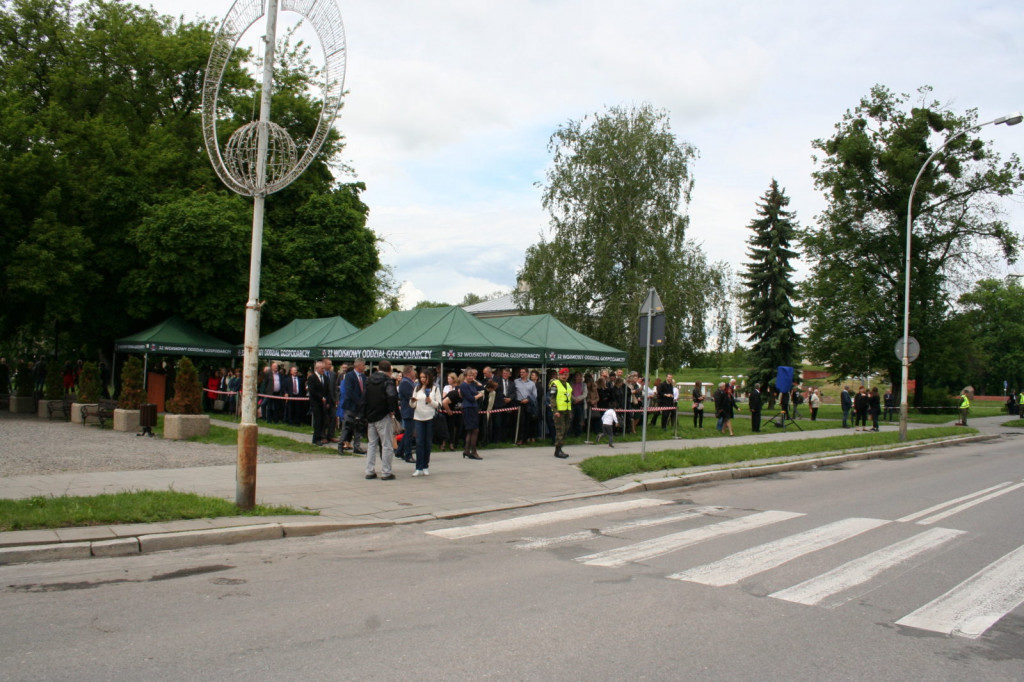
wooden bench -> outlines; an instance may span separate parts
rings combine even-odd
[[[55,413],[59,413],[63,416],[65,421],[70,421],[71,411],[71,407],[73,400],[68,398],[57,400],[51,400],[47,401],[48,418],[52,418]]]
[[[105,399],[101,399],[98,404],[82,405],[81,410],[82,422],[84,426],[90,419],[95,419],[102,428],[107,420],[112,420],[114,411],[117,407],[117,401]]]

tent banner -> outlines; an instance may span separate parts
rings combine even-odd
[[[312,351],[308,349],[267,348],[258,348],[258,356],[261,358],[284,359],[308,359],[312,358]]]
[[[567,353],[551,352],[547,354],[547,359],[549,363],[556,364],[563,362],[571,362],[576,363],[581,362],[599,365],[607,363],[626,364],[627,359],[625,354],[617,354],[579,353]]]
[[[207,347],[157,343],[119,343],[114,346],[117,351],[152,353],[178,355],[189,355],[198,354],[214,356],[232,357],[235,353],[234,348],[224,348],[226,349]]]
[[[447,362],[455,360],[475,360],[492,362],[505,361],[509,362],[522,360],[540,362],[542,353],[525,351],[504,351],[487,348],[463,350],[409,349],[381,348],[356,349],[340,348],[322,348],[321,353],[326,357],[356,357],[371,360],[419,361],[428,362]]]

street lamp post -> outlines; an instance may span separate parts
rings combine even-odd
[[[901,391],[899,441],[906,441],[907,435],[908,407],[908,389],[910,354],[909,316],[910,304],[911,242],[913,197],[921,177],[933,159],[952,142],[967,133],[991,124],[1004,124],[1011,126],[1021,123],[1024,117],[1019,111],[1010,115],[997,118],[962,130],[953,135],[929,156],[920,169],[913,184],[908,200],[906,235],[905,277],[902,356]]]

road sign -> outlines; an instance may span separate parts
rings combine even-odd
[[[920,344],[913,336],[909,337],[908,352],[909,363],[915,361],[918,357],[920,353]],[[895,348],[895,352],[897,359],[901,362],[903,361],[904,343],[903,336],[897,342]]]

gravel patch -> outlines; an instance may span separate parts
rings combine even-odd
[[[0,477],[79,472],[121,471],[231,465],[236,463],[237,453],[235,446],[217,445],[143,437],[90,425],[85,426],[56,420],[47,421],[34,415],[18,415],[0,410]],[[258,463],[271,463],[316,460],[337,456],[334,449],[325,449],[324,455],[261,448],[258,454]]]

